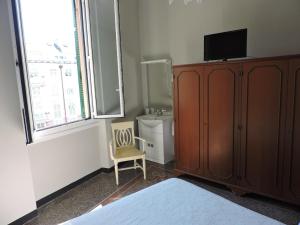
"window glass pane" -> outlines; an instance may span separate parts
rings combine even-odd
[[[90,27],[91,31],[93,63],[94,80],[96,111],[97,116],[106,115],[106,116],[123,115],[123,108],[122,87],[118,84],[121,79],[120,53],[119,49],[120,45],[118,37],[118,21],[115,20],[115,9],[115,1],[111,0],[89,0]]]
[[[83,90],[83,69],[80,63],[79,41],[77,29],[77,23],[75,11],[75,2],[72,0],[20,0],[21,6],[21,14],[26,61],[33,119],[35,130],[39,130],[81,120],[87,117],[85,102],[86,95]]]

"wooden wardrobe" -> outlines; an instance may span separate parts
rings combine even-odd
[[[216,182],[224,184],[236,191],[243,193],[252,192],[261,194],[300,205],[300,55],[222,62],[174,66],[174,98],[176,169],[181,172],[201,177]]]

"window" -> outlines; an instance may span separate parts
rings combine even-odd
[[[120,117],[124,116],[123,92],[119,24],[118,0],[13,0],[14,15],[16,36],[20,66],[24,107],[23,111],[27,137],[35,137],[35,134],[74,123],[90,119]]]

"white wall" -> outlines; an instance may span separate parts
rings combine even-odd
[[[0,224],[7,224],[36,209],[33,184],[29,161],[28,152],[26,148],[21,116],[16,78],[12,45],[10,31],[7,1],[0,0],[0,5],[0,88]]]
[[[203,0],[203,4],[197,4],[195,1],[185,6],[182,0],[175,0],[171,6],[168,5],[168,0],[140,0],[140,7],[141,50],[143,57],[152,57],[170,54],[174,64],[196,63],[203,61],[203,35],[208,34],[243,28],[248,28],[248,55],[254,57],[294,54],[300,53],[300,28],[299,24],[300,18],[300,0]]]
[[[104,125],[104,121],[101,121],[98,127],[91,128],[47,141],[29,145],[28,150],[30,158],[36,201],[64,187],[69,184],[102,167],[101,160],[102,156],[107,149],[106,147],[106,140],[101,141],[102,135],[99,131]]]
[[[140,37],[141,57],[145,60],[161,58],[169,58],[170,52],[170,38],[176,38],[174,37],[169,37],[169,28],[170,30],[169,21],[169,6],[168,0],[139,0],[139,15],[140,33]]]

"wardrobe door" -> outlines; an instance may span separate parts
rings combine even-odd
[[[203,67],[182,67],[178,68],[174,67],[174,90],[175,136],[176,160],[176,168],[189,172],[202,174],[203,168],[203,155],[202,157],[203,143],[202,139],[203,133],[201,127],[203,127]]]
[[[238,147],[238,107],[240,92],[239,75],[241,72],[241,65],[227,63],[225,64],[210,65],[205,68],[205,104],[204,108],[205,112],[204,127],[204,133],[205,143],[204,152],[205,176],[206,176],[212,179],[228,183],[235,183],[237,171]]]
[[[265,61],[244,63],[243,68],[244,72],[242,89],[242,127],[241,156],[242,180],[241,184],[258,193],[266,193],[270,195],[276,195],[280,194],[282,181],[282,162],[283,157],[285,121],[286,117],[286,101],[287,83],[288,61]]]
[[[300,202],[300,174],[299,176],[300,168],[300,59],[295,59],[290,61],[290,67],[289,82],[288,91],[289,89],[288,98],[288,106],[287,129],[287,144],[288,148],[286,149],[285,162],[284,190],[284,194],[289,200],[299,204]]]

